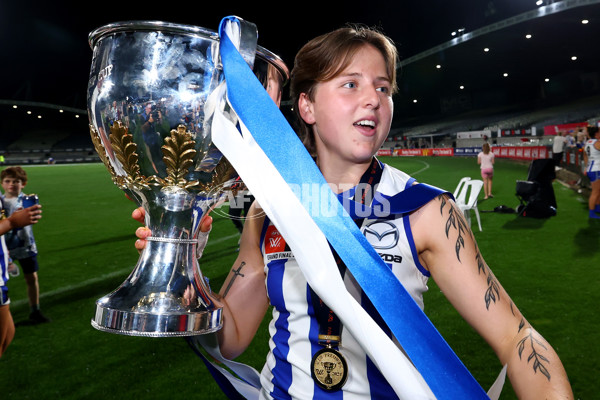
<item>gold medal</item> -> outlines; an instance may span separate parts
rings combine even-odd
[[[348,374],[347,364],[342,354],[338,351],[330,347],[326,347],[318,351],[313,357],[311,363],[311,374],[313,379],[317,384],[320,387],[327,391],[335,391],[340,389],[345,384]]]

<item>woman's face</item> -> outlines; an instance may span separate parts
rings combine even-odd
[[[355,55],[348,67],[333,79],[317,84],[313,101],[309,100],[305,93],[300,95],[299,104],[301,116],[313,129],[319,163],[328,160],[362,164],[370,161],[389,133],[393,111],[393,103],[391,95],[391,87],[384,58],[376,48],[370,45],[365,45]]]

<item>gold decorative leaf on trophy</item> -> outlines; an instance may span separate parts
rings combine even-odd
[[[190,132],[186,130],[185,125],[180,125],[175,129],[171,130],[171,136],[164,139],[164,144],[161,148],[163,155],[163,160],[166,166],[167,177],[162,182],[167,185],[177,186],[186,189],[198,186],[199,182],[197,180],[189,181],[184,177],[189,173],[189,168],[194,165],[194,159],[196,155],[195,143]]]
[[[123,126],[120,121],[115,121],[110,128],[111,133],[110,133],[109,138],[116,156],[119,161],[122,165],[124,170],[129,176],[134,177],[139,174],[139,165],[137,164],[138,156],[136,152],[137,146],[133,141],[132,135],[128,133],[128,128]]]
[[[115,179],[116,175],[115,171],[110,162],[105,148],[101,140],[100,135],[96,129],[91,125],[89,125],[91,138],[95,149],[98,154],[100,159],[104,163],[108,170],[114,182],[116,183]]]
[[[117,159],[121,164],[126,175],[117,179],[117,184],[122,187],[149,189],[149,185],[153,177],[148,178],[141,175],[138,163],[137,145],[133,140],[133,136],[128,132],[128,128],[124,126],[121,121],[115,121],[110,128],[111,132],[109,136],[113,151]]]

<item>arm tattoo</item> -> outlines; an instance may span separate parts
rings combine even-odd
[[[489,268],[486,268],[488,274],[487,279],[488,288],[486,290],[484,298],[485,299],[486,307],[489,311],[489,306],[492,301],[495,303],[500,298],[499,283]]]
[[[461,248],[464,248],[465,243],[463,235],[466,232],[468,232],[468,228],[464,219],[460,214],[460,211],[453,206],[449,206],[448,217],[445,225],[445,229],[446,237],[449,238],[449,233],[451,228],[455,228],[458,232],[458,236],[455,245],[455,249],[457,258],[460,263],[460,252]],[[444,196],[440,196],[442,204],[441,203],[440,211],[443,216],[443,210],[446,203]]]
[[[523,353],[525,350],[525,346],[530,347],[531,351],[527,358],[527,363],[533,360],[533,367],[534,373],[541,372],[550,382],[551,376],[549,372],[544,363],[548,364],[549,360],[536,349],[536,346],[547,350],[547,348],[542,341],[534,337],[533,333],[529,333],[529,334],[519,341],[517,345],[519,357],[521,359],[523,359]]]
[[[245,275],[240,272],[243,267],[246,263],[242,261],[238,269],[232,269],[233,275],[233,276],[229,282],[222,296],[223,297],[225,297],[232,286],[234,282],[237,277],[238,276],[245,277],[243,276]]]
[[[469,229],[466,222],[459,209],[450,205],[448,212],[448,218],[445,225],[445,229],[446,237],[449,238],[450,229],[454,228],[459,233],[455,245],[455,250],[458,261],[462,262],[460,258],[460,252],[465,246],[464,234],[469,231],[474,243],[475,241],[472,233]],[[483,273],[486,277],[488,287],[485,292],[484,297],[485,304],[488,310],[491,303],[499,300],[500,296],[499,283],[489,268],[484,264],[480,251],[475,243],[476,251],[476,261],[479,274]],[[444,196],[438,196],[441,202],[440,213],[443,215],[444,208],[447,203]]]
[[[519,358],[523,360],[524,352],[529,351],[527,358],[527,363],[532,362],[534,373],[540,372],[549,380],[552,378],[546,366],[550,363],[549,359],[540,353],[548,349],[544,342],[537,338],[531,332],[518,342],[517,346]],[[449,238],[449,233],[452,228],[458,232],[458,237],[456,241],[455,248],[456,254],[458,261],[462,263],[460,256],[460,252],[465,246],[464,236],[465,232],[470,232],[465,219],[460,214],[460,210],[450,204],[448,211],[448,217],[446,221],[445,228],[446,237]],[[476,262],[479,274],[485,274],[488,287],[485,292],[484,297],[485,303],[488,310],[491,303],[496,303],[500,298],[500,284],[493,274],[490,268],[486,266],[476,243],[475,242],[476,252]],[[441,201],[440,210],[440,214],[444,216],[444,209],[447,203],[444,195],[437,198]],[[526,324],[525,320],[522,317],[519,325],[518,332],[522,331]],[[510,304],[511,313],[515,316],[515,312],[512,300]],[[472,232],[471,235],[475,243]]]

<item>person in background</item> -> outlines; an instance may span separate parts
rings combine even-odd
[[[31,224],[37,223],[41,217],[41,205],[35,205],[26,209],[17,211],[7,218],[3,213],[0,219],[0,317],[0,358],[15,336],[15,328],[13,319],[10,310],[10,299],[8,295],[8,288],[6,285],[9,278],[8,268],[9,260],[8,251],[5,242],[5,234],[13,229],[22,228]],[[0,196],[0,207],[4,208],[2,200]]]
[[[578,129],[576,137],[576,147],[579,149],[584,147],[586,142],[588,138],[588,127],[582,127]]]
[[[562,131],[558,131],[556,136],[554,137],[552,151],[553,154],[552,157],[555,163],[555,167],[559,167],[563,157],[564,150],[567,144],[567,140]]]
[[[585,143],[583,155],[586,167],[586,171],[585,172],[591,183],[592,190],[588,199],[589,213],[589,218],[600,219],[600,129],[597,127],[588,127],[588,132],[590,139]]]
[[[273,306],[270,328],[270,351],[261,375],[261,398],[341,398],[348,395],[355,399],[396,398],[395,392],[348,329],[330,322],[337,318],[312,292],[293,254],[287,250],[285,238],[261,211],[260,205],[254,202],[244,225],[238,256],[220,292],[223,306],[223,328],[217,332],[221,352],[227,358],[234,358],[241,354],[251,342],[267,311]],[[387,197],[408,190],[416,181],[403,172],[380,162],[374,156],[389,133],[393,111],[392,95],[397,91],[396,76],[397,51],[391,40],[376,30],[359,26],[339,29],[311,40],[296,55],[290,90],[300,129],[300,135],[328,184],[337,193],[351,194],[360,183],[372,181],[370,188]],[[510,299],[481,256],[472,233],[450,196],[441,194],[410,213],[389,216],[381,220],[374,216],[355,221],[371,245],[379,244],[378,236],[365,232],[372,224],[383,223],[399,232],[398,243],[386,251],[398,255],[390,268],[422,309],[427,280],[431,276],[457,310],[491,346],[503,364],[508,364],[508,375],[518,396],[522,398],[573,399],[572,391],[560,359],[548,342],[533,328]],[[350,372],[344,385],[330,392],[323,389],[311,373],[311,362],[325,345],[320,339],[321,328],[332,334],[323,336],[347,359]],[[367,311],[371,308],[358,284],[348,275],[344,275],[348,290]],[[136,248],[142,250],[150,233],[148,228],[138,228]],[[201,232],[208,232],[211,221],[209,216],[201,222]],[[143,209],[136,209],[131,216],[143,223]],[[340,261],[340,273],[345,274],[344,263]]]
[[[9,232],[6,236],[6,242],[10,255],[11,259],[17,261],[23,271],[25,280],[27,285],[27,290],[30,309],[29,320],[33,323],[41,323],[50,322],[50,319],[43,314],[40,309],[39,296],[39,284],[38,273],[39,267],[37,257],[37,248],[31,226],[27,226],[20,229],[16,229]],[[1,184],[4,191],[4,206],[8,216],[23,208],[24,193],[22,192],[28,181],[26,172],[19,166],[5,168],[0,174]]]
[[[491,150],[489,143],[485,142],[482,146],[482,151],[478,155],[477,161],[480,166],[481,171],[481,175],[484,183],[484,192],[485,196],[484,199],[492,198],[492,185],[494,170],[494,164],[495,158],[494,154]]]

